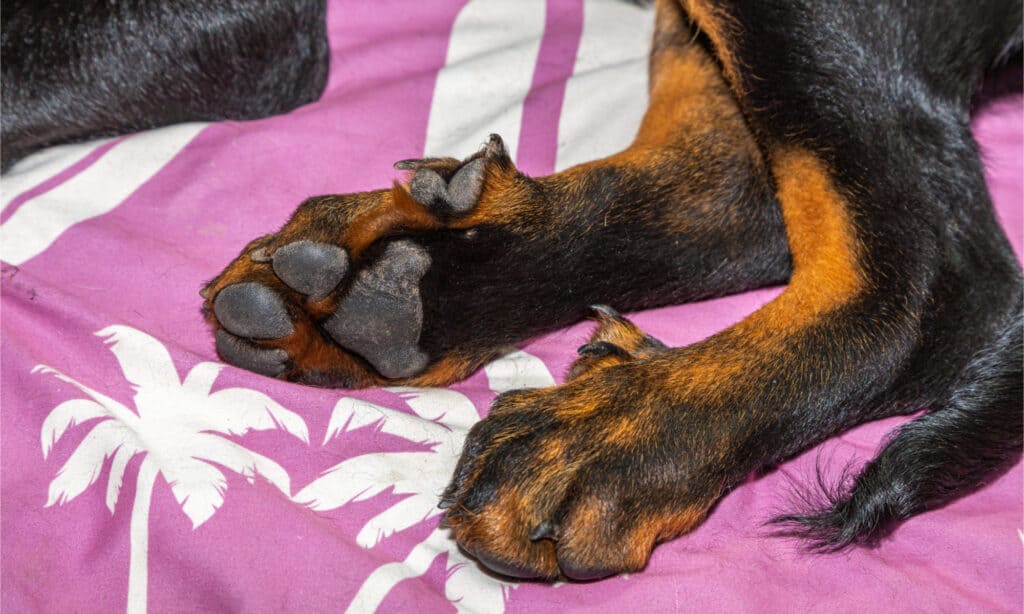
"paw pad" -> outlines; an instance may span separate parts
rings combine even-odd
[[[254,347],[223,330],[218,330],[215,335],[217,351],[224,361],[244,369],[267,376],[276,377],[285,371],[288,358],[287,352],[282,349],[263,349]]]
[[[461,162],[451,158],[427,158],[419,160],[410,159],[400,161],[395,164],[395,169],[415,171],[409,183],[409,192],[413,198],[434,213],[441,216],[463,215],[471,211],[477,204],[482,194],[486,177],[486,167],[489,162],[510,163],[506,149],[500,136],[492,133],[488,142],[480,151]]]
[[[432,263],[436,240],[421,235],[442,229],[453,242],[470,239],[481,220],[503,222],[482,207],[505,201],[485,198],[485,190],[502,191],[520,179],[500,137],[492,134],[485,146],[464,160],[434,157],[398,161],[394,168],[410,173],[408,185],[358,194],[317,196],[305,200],[281,232],[251,240],[231,266],[202,290],[205,316],[217,326],[216,343],[219,355],[228,362],[252,371],[296,381],[349,386],[375,384],[387,380],[430,377],[429,364],[442,358],[433,354],[449,351],[437,326],[424,325],[425,317],[445,318],[437,313],[460,303],[443,298],[425,307],[420,285]],[[472,359],[484,359],[481,351],[449,360],[440,378],[452,378],[472,367]],[[428,287],[433,291],[437,280],[432,275]],[[436,253],[447,262],[448,250]]]
[[[214,311],[217,318],[225,329],[237,336],[255,339],[273,339],[287,336],[293,332],[293,327],[282,300],[274,290],[257,282],[246,282],[232,285],[225,288],[218,293],[214,302]]]
[[[311,300],[318,301],[327,297],[340,283],[349,269],[349,261],[346,251],[339,247],[323,243],[302,240],[285,245],[274,252],[271,258],[274,272],[281,280],[294,290],[309,296]]]
[[[416,172],[410,183],[410,194],[419,202],[436,211],[440,210],[458,214],[468,213],[479,200],[483,187],[485,162],[483,158],[477,158],[462,166],[447,183],[435,170],[427,168]]]
[[[418,284],[430,264],[430,258],[425,249],[411,241],[399,240],[388,244],[380,258],[368,267],[360,270],[338,308],[323,324],[324,329],[343,347],[362,356],[384,377],[393,379],[413,376],[422,371],[430,359],[417,345],[423,322],[423,313]]]

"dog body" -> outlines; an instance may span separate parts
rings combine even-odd
[[[46,145],[121,134],[180,122],[259,118],[283,112],[319,98],[327,79],[326,1],[276,2],[272,0],[110,2],[103,0],[40,2],[12,0],[5,2],[0,38],[3,113],[0,166],[6,170],[14,161]]]
[[[931,409],[899,429],[858,477],[829,495],[822,508],[779,518],[779,523],[825,549],[875,541],[902,520],[975,489],[1018,458],[1022,448],[1022,293],[1020,268],[994,217],[968,124],[972,96],[986,69],[1021,47],[1020,2],[930,3],[659,0],[651,61],[650,105],[633,145],[617,155],[537,179],[517,171],[498,136],[466,160],[435,158],[400,161],[410,180],[385,191],[315,197],[303,203],[280,232],[256,239],[202,293],[223,359],[260,373],[315,385],[443,385],[466,376],[510,342],[572,322],[597,302],[629,310],[713,296],[788,281],[784,293],[737,325],[692,346],[668,349],[607,307],[597,309],[598,327],[562,386],[503,394],[471,433],[452,482],[441,501],[455,540],[491,569],[516,577],[592,579],[643,568],[655,543],[687,531],[701,521],[721,494],[748,474],[867,420]]]

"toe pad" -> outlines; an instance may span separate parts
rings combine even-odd
[[[264,349],[255,347],[223,330],[217,330],[216,335],[216,344],[219,355],[228,363],[247,370],[273,377],[281,374],[285,371],[288,358],[286,351],[282,349]]]
[[[272,289],[257,282],[246,282],[232,285],[225,288],[218,293],[214,302],[214,312],[221,325],[230,332],[240,337],[259,339],[272,339],[287,336],[294,330],[282,300]]]
[[[290,287],[299,292],[308,295],[313,301],[325,299],[343,279],[349,268],[348,254],[341,248],[333,245],[302,240],[288,244],[276,250],[272,257],[273,268],[278,277]]]

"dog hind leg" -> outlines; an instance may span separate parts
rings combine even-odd
[[[888,534],[903,520],[922,512],[940,507],[988,483],[1020,459],[1024,429],[1022,377],[1019,363],[1022,352],[1022,322],[1017,318],[993,346],[976,356],[967,366],[945,403],[897,429],[877,455],[850,484],[839,484],[832,489],[818,476],[828,501],[822,507],[803,513],[781,515],[770,522],[781,527],[780,533],[808,539],[812,549],[823,551],[838,550],[855,543],[873,545]],[[820,495],[812,492],[803,494],[805,500],[816,500]]]
[[[655,544],[693,529],[724,491],[760,467],[789,457],[861,422],[947,402],[944,408],[908,429],[907,439],[923,425],[930,441],[958,431],[938,424],[939,418],[984,418],[988,433],[974,431],[997,460],[963,464],[961,477],[943,483],[923,468],[917,493],[930,500],[959,496],[1020,453],[1019,417],[998,428],[1020,379],[1019,345],[1007,331],[1020,325],[1020,268],[994,218],[966,121],[972,82],[1002,46],[1000,29],[1012,29],[1011,10],[997,20],[987,13],[1000,7],[951,2],[919,8],[901,3],[877,3],[869,13],[850,3],[819,3],[810,11],[801,3],[737,0],[716,2],[686,1],[688,12],[709,39],[774,176],[792,255],[793,273],[786,291],[734,327],[685,348],[663,348],[612,322],[603,323],[573,379],[558,387],[507,393],[497,398],[488,417],[472,429],[443,502],[455,541],[493,570],[521,577],[590,579],[643,568]],[[906,41],[929,41],[920,50]]]
[[[740,24],[769,23],[758,18],[763,4],[733,1],[726,11],[703,2],[690,2],[691,9],[716,41],[727,70],[759,132],[769,143],[795,140],[778,132],[778,125],[823,151],[848,194],[873,194],[873,198],[886,199],[885,175],[894,172],[904,189],[917,181],[916,193],[901,198],[920,202],[897,216],[864,198],[853,206],[857,232],[872,227],[870,240],[859,239],[857,250],[877,253],[868,266],[876,272],[887,268],[890,276],[901,267],[882,263],[890,256],[869,245],[914,218],[916,236],[901,231],[934,261],[916,272],[896,273],[905,288],[928,288],[929,299],[918,308],[918,346],[891,387],[869,403],[879,410],[856,414],[865,419],[927,407],[935,409],[896,430],[875,459],[849,484],[824,488],[828,504],[814,512],[783,515],[774,520],[789,532],[811,538],[813,547],[831,551],[855,543],[874,543],[907,517],[942,505],[986,483],[1020,458],[1022,445],[1021,282],[1019,266],[992,215],[975,146],[963,119],[967,114],[971,86],[990,63],[1021,42],[1012,15],[1019,14],[1019,2],[995,2],[945,7],[948,17],[962,26],[954,40],[930,44],[926,66],[908,62],[901,68],[909,74],[889,75],[876,63],[880,83],[907,83],[926,75],[930,81],[917,92],[925,103],[917,109],[904,100],[880,103],[865,101],[871,112],[849,108],[830,127],[813,116],[830,114],[827,99],[858,98],[839,81],[815,84],[819,99],[808,97],[811,85],[825,73],[804,73],[804,66],[829,66],[833,30],[844,30],[847,42],[860,37],[870,28],[879,36],[861,46],[869,58],[874,45],[899,44],[891,37],[915,30],[923,41],[937,22],[932,12],[879,6],[879,11],[894,27],[864,28],[864,16],[841,12],[827,25],[794,15],[761,31],[760,35],[733,38]],[[892,112],[900,135],[878,149],[865,146],[860,154],[846,155],[849,145],[867,136]],[[773,49],[772,40],[785,42],[774,66],[749,55],[751,40]],[[954,227],[931,246],[929,218]],[[887,157],[887,168],[876,166],[870,180],[853,167],[870,166]],[[795,60],[812,38],[816,44],[807,61]],[[802,113],[785,112],[786,99],[792,108],[801,100],[809,103]],[[880,318],[880,312],[861,311],[860,317]],[[837,421],[857,421],[849,415],[837,415]],[[860,68],[850,62],[849,79]],[[797,75],[806,83],[790,82]]]

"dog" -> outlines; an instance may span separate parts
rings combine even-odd
[[[282,113],[319,98],[326,84],[328,63],[325,0],[248,0],[115,3],[104,0],[59,0],[52,2],[7,0],[0,29],[2,128],[0,139],[0,170],[7,170],[15,161],[45,146],[121,134],[187,121],[246,120]]]
[[[376,192],[310,197],[276,234],[256,238],[200,293],[223,360],[265,375],[317,386],[444,385],[465,377],[513,342],[594,315],[597,327],[561,386],[503,393],[469,435],[454,475],[440,502],[455,541],[490,569],[517,578],[590,580],[643,569],[654,546],[699,525],[722,494],[745,477],[865,421],[930,409],[895,431],[873,461],[847,484],[825,489],[820,505],[774,519],[782,532],[806,537],[812,548],[828,551],[877,542],[902,521],[973,491],[1017,461],[1023,448],[1022,272],[993,214],[968,122],[972,96],[987,69],[1021,53],[1021,2],[1012,0],[926,3],[775,0],[657,0],[648,109],[634,142],[621,153],[537,179],[518,172],[498,135],[470,157],[411,159],[395,163],[408,179]],[[155,111],[154,99],[122,120],[111,112],[67,132],[47,111],[34,113],[15,85],[38,78],[28,59],[10,70],[7,56],[26,43],[8,11],[4,27],[4,164],[42,144],[175,121],[276,112],[309,99],[322,85],[325,42],[315,18],[323,4],[309,2],[307,18],[281,25],[307,34],[276,39],[309,52],[273,76],[280,54],[267,54],[265,89],[239,93],[232,108],[214,94],[202,111]],[[783,293],[748,318],[694,346],[669,348],[605,305],[628,311],[789,282]],[[237,100],[285,92],[259,108]],[[229,78],[236,57],[215,61]],[[129,84],[98,96],[128,97]]]

